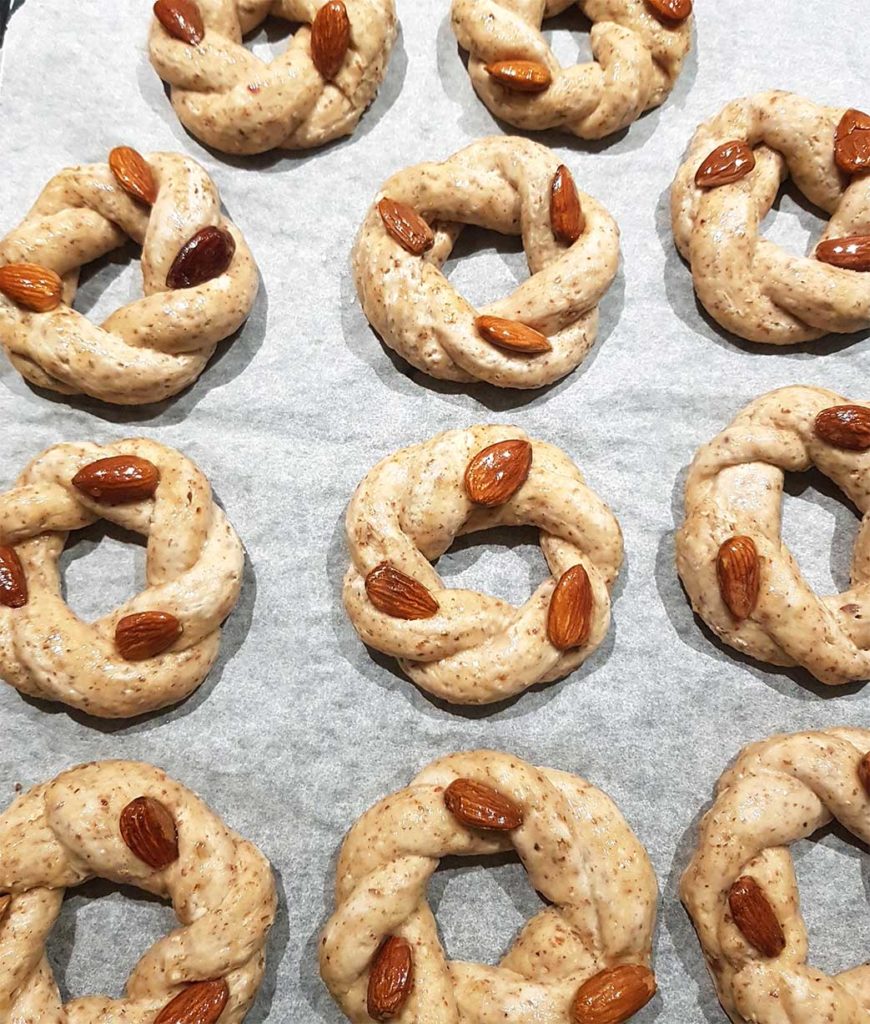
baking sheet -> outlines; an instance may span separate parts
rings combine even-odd
[[[545,392],[517,393],[436,383],[400,364],[372,335],[355,300],[347,258],[354,234],[382,179],[408,163],[446,156],[476,137],[505,131],[475,98],[451,31],[446,0],[399,0],[401,31],[381,93],[352,138],[307,154],[237,159],[204,150],[177,122],[145,52],[149,5],[129,0],[114,3],[29,0],[12,18],[2,55],[0,233],[16,224],[49,176],[67,164],[101,160],[114,145],[186,151],[206,165],[260,263],[263,287],[246,328],[186,393],[160,406],[131,411],[36,393],[0,358],[1,486],[8,486],[31,455],[59,440],[147,435],[183,449],[203,467],[248,549],[244,590],[226,629],[219,663],[203,686],[181,707],[126,724],[101,722],[0,689],[0,802],[76,762],[113,757],[151,760],[197,791],[269,856],[278,874],[282,907],[270,941],[267,977],[249,1021],[342,1021],[316,972],[317,935],[330,911],[335,856],[345,829],[380,796],[405,784],[421,765],[452,750],[487,745],[586,776],[613,796],[651,853],[663,896],[654,950],[660,993],[637,1022],[724,1021],[675,890],[715,780],[742,744],[775,731],[867,721],[867,693],[856,687],[827,690],[797,671],[769,670],[722,648],[694,621],[673,569],[673,535],[686,468],[694,452],[753,397],[775,386],[806,382],[865,397],[870,347],[867,334],[779,351],[733,341],[703,316],[670,237],[667,188],[694,127],[735,95],[773,87],[792,89],[832,104],[870,107],[865,38],[866,0],[813,5],[784,0],[748,5],[698,3],[696,45],[670,101],[609,143],[583,144],[550,132],[536,138],[555,147],[582,187],[605,202],[622,227],[623,266],[602,307],[600,341],[580,370]],[[594,657],[567,679],[492,709],[456,710],[426,697],[358,641],[340,606],[344,506],[358,479],[382,455],[443,430],[480,421],[507,421],[567,449],[622,522],[628,558],[615,590],[612,632]],[[139,953],[173,922],[171,912],[144,896],[94,882],[67,900],[49,950],[65,995],[118,991]],[[432,898],[449,956],[495,962],[538,903],[517,863],[503,859],[442,867],[432,883]],[[815,963],[833,971],[864,960],[870,940],[870,916],[857,910],[870,883],[867,853],[832,831],[795,847]],[[784,531],[809,579],[820,589],[845,588],[856,518],[820,477],[789,481]],[[144,549],[130,538],[93,527],[64,554],[68,598],[79,614],[95,617],[143,585]],[[547,570],[529,531],[462,540],[439,564],[447,581],[522,601]],[[526,273],[516,242],[468,232],[447,272],[474,302],[496,297]],[[96,318],[139,293],[136,252],[102,262],[84,283],[76,306]],[[768,236],[803,251],[819,225],[813,212],[786,195],[768,222]],[[589,46],[580,18],[559,17],[556,50],[565,61]],[[261,32],[253,44],[262,55],[283,44]]]

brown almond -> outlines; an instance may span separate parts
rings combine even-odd
[[[785,937],[780,923],[762,888],[755,879],[749,876],[742,876],[735,881],[729,892],[728,899],[730,911],[736,925],[746,940],[765,957],[771,958],[779,955],[785,948]]]
[[[184,289],[198,286],[221,275],[229,268],[236,248],[233,236],[226,230],[211,225],[199,230],[181,247],[167,275],[166,284],[170,289]]]
[[[350,24],[345,4],[340,0],[329,0],[317,12],[312,23],[310,41],[312,58],[315,66],[324,79],[331,80],[337,73],[345,59],[350,40]]]
[[[60,305],[62,298],[62,280],[55,271],[30,263],[13,263],[0,267],[0,291],[19,305],[36,312],[48,312]]]
[[[816,258],[820,261],[839,268],[859,272],[865,272],[870,271],[870,235],[856,235],[840,238],[827,240],[819,243],[815,251]]]
[[[150,166],[142,155],[129,146],[120,146],[111,150],[108,160],[109,166],[114,176],[123,189],[134,198],[148,205],[153,204],[157,196],[156,182]]]
[[[83,467],[72,479],[72,485],[95,500],[105,504],[117,504],[137,502],[152,497],[159,483],[160,475],[157,466],[143,458],[131,455],[122,455],[100,459]]]
[[[868,797],[870,797],[870,751],[861,758],[858,767],[858,778]]]
[[[167,33],[173,37],[193,46],[197,45],[202,41],[205,30],[203,20],[198,6],[194,0],[157,0],[153,8],[154,13]]]
[[[588,979],[579,989],[572,1003],[571,1012],[573,1024],[621,1024],[626,1021],[652,999],[657,989],[655,978],[651,971],[642,965],[622,964],[602,971]]]
[[[115,644],[119,653],[125,660],[132,661],[146,660],[159,654],[171,647],[182,633],[181,622],[173,615],[159,611],[146,611],[125,616],[117,621],[115,633]]]
[[[550,602],[547,620],[547,633],[551,644],[559,650],[566,650],[582,646],[587,642],[591,627],[593,603],[593,594],[588,575],[584,567],[578,564],[568,569],[560,578],[553,592]]]
[[[745,620],[753,611],[757,603],[760,585],[760,565],[755,542],[748,536],[734,536],[725,541],[719,548],[716,566],[720,593],[724,602],[734,617],[739,620]]]
[[[550,201],[550,220],[553,233],[558,241],[571,245],[579,238],[585,227],[585,221],[576,187],[570,171],[566,165],[562,164],[558,168],[552,182]]]
[[[119,824],[122,840],[135,856],[155,870],[162,870],[179,858],[176,824],[172,814],[164,804],[151,797],[139,796],[126,805],[120,813]]]
[[[10,546],[0,546],[0,605],[11,608],[20,608],[27,603],[28,597],[27,582],[23,567],[15,549]]]
[[[514,439],[497,442],[478,452],[469,462],[466,468],[464,479],[466,493],[472,502],[490,508],[504,504],[512,497],[527,479],[531,467],[533,451],[531,444],[526,440]]]
[[[412,948],[406,940],[397,936],[390,936],[383,942],[375,956],[370,969],[367,991],[367,1010],[369,1017],[376,1021],[387,1021],[398,1015],[412,990],[414,978]]]
[[[523,824],[523,811],[513,800],[488,786],[468,778],[459,778],[450,783],[443,793],[446,807],[459,823],[467,827],[486,830],[503,831],[515,830]]]
[[[533,355],[551,351],[552,347],[547,337],[533,328],[519,322],[492,316],[478,316],[474,322],[479,333],[486,341],[501,348],[514,352]]]
[[[686,20],[691,15],[693,7],[692,0],[647,0],[648,5],[656,16],[661,20],[667,23],[679,23]]]
[[[421,255],[434,245],[434,235],[428,223],[409,205],[384,196],[378,203],[378,210],[388,233],[407,251],[413,255]]]
[[[539,93],[544,91],[550,86],[552,79],[551,73],[545,65],[535,61],[527,60],[506,60],[486,64],[485,69],[491,78],[508,90],[525,93]]]
[[[229,1000],[229,990],[223,978],[192,983],[166,1004],[155,1019],[153,1024],[216,1024]]]
[[[857,405],[841,405],[827,408],[821,411],[814,420],[814,431],[819,438],[831,445],[848,450],[864,451],[870,448],[870,409]]]
[[[439,605],[427,588],[411,577],[384,561],[370,572],[365,579],[365,587],[368,598],[379,611],[394,617],[409,620],[431,618],[439,609]]]
[[[753,150],[745,141],[736,140],[724,144],[713,150],[700,165],[695,176],[695,183],[698,188],[709,189],[733,183],[743,178],[753,170],[756,162]]]
[[[837,127],[835,134],[835,160],[839,168],[849,175],[870,170],[870,115],[856,109],[852,108],[845,112]]]

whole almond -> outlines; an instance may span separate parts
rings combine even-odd
[[[827,240],[819,243],[815,251],[816,258],[820,261],[839,268],[859,272],[865,272],[870,271],[870,235],[856,235],[840,238]]]
[[[157,0],[153,8],[154,13],[168,34],[192,46],[198,45],[202,40],[205,31],[200,9],[194,0]]]
[[[156,465],[143,458],[131,454],[104,458],[88,464],[78,471],[71,481],[75,487],[95,500],[105,504],[118,504],[142,501],[154,495],[161,476]]]
[[[123,841],[135,856],[153,869],[161,870],[178,859],[179,854],[176,825],[172,814],[164,804],[151,797],[139,796],[126,805],[120,814],[119,825]]]
[[[585,221],[576,187],[570,171],[563,163],[558,168],[552,182],[550,201],[550,222],[553,233],[558,241],[571,245],[579,238],[585,227]]]
[[[547,620],[547,632],[550,643],[559,650],[566,650],[582,646],[587,642],[591,627],[593,603],[593,594],[588,575],[584,567],[579,564],[568,569],[560,578],[553,592],[550,602]]]
[[[515,352],[533,355],[551,351],[552,347],[547,337],[536,330],[519,322],[492,316],[478,316],[474,322],[479,334],[488,342],[500,348]]]
[[[870,797],[870,751],[861,758],[858,767],[858,778],[867,796]]]
[[[728,899],[730,911],[736,925],[746,940],[765,957],[771,958],[779,955],[785,947],[785,937],[780,923],[762,888],[755,879],[749,876],[742,876],[735,881],[729,892]]]
[[[226,982],[220,979],[192,983],[166,1004],[155,1019],[153,1024],[216,1024],[228,1002],[229,992]]]
[[[870,115],[856,109],[852,108],[845,112],[837,127],[835,134],[835,160],[839,168],[847,173],[852,174],[870,170]]]
[[[530,471],[533,453],[531,444],[524,440],[515,439],[497,442],[478,452],[468,463],[464,478],[465,490],[470,500],[476,504],[491,508],[506,503],[524,483]]]
[[[13,263],[0,267],[0,291],[19,305],[36,312],[47,312],[56,308],[62,301],[62,280],[55,271],[30,263]]]
[[[692,0],[646,0],[649,6],[657,17],[665,22],[676,23],[684,21],[691,15],[693,7]]]
[[[513,800],[494,789],[486,785],[467,778],[459,778],[450,783],[444,792],[444,800],[447,808],[460,824],[472,828],[496,831],[509,831],[520,827],[523,822],[523,811]]]
[[[756,163],[753,149],[743,140],[736,140],[724,144],[713,150],[700,165],[695,176],[695,184],[700,188],[709,189],[736,182],[744,177],[752,171]]]
[[[383,942],[375,956],[370,969],[367,990],[367,1013],[374,1021],[387,1021],[399,1014],[413,988],[413,958],[410,944],[405,939],[395,936],[390,936]]]
[[[350,40],[350,24],[345,4],[340,0],[329,0],[317,12],[312,23],[310,41],[312,58],[316,68],[326,80],[331,80],[337,73],[345,59]]]
[[[180,249],[167,275],[166,284],[170,289],[183,289],[198,286],[223,274],[230,266],[235,250],[235,240],[228,231],[212,226],[207,226],[195,233]]]
[[[651,1000],[657,989],[655,978],[651,971],[642,965],[625,964],[603,970],[583,983],[575,996],[571,1009],[573,1024],[622,1024]]]
[[[409,620],[431,618],[439,609],[439,605],[427,588],[411,577],[384,561],[370,572],[365,579],[365,587],[368,598],[377,609],[386,614],[398,618]]]
[[[814,433],[824,441],[836,447],[856,451],[864,451],[870,448],[870,409],[856,405],[843,405],[826,408],[819,413],[814,422]]]
[[[434,243],[434,235],[428,223],[409,205],[384,196],[378,203],[378,210],[387,231],[404,249],[413,255],[421,255],[430,249]]]
[[[10,546],[0,546],[0,605],[11,608],[18,608],[27,604],[28,594],[26,577],[22,565],[15,549]]]
[[[485,69],[492,79],[496,81],[508,90],[526,93],[539,93],[544,91],[550,86],[552,79],[551,73],[545,65],[535,61],[527,60],[506,60],[486,64]]]
[[[132,661],[146,660],[161,653],[173,645],[182,632],[182,625],[175,616],[161,611],[146,611],[125,616],[117,621],[115,633],[115,644],[119,653],[125,660]]]
[[[145,158],[134,149],[125,145],[111,149],[108,160],[109,166],[114,176],[123,189],[134,198],[149,205],[153,204],[157,196],[157,188],[153,173]]]
[[[758,599],[760,584],[760,565],[755,542],[748,536],[734,536],[725,541],[719,548],[716,565],[719,588],[723,600],[733,616],[739,620],[746,619],[754,610]]]

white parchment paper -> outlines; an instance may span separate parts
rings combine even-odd
[[[446,0],[399,0],[401,31],[381,93],[352,138],[308,154],[236,159],[209,152],[179,126],[145,51],[150,2],[29,0],[13,17],[2,56],[0,234],[16,224],[45,182],[62,166],[102,159],[117,144],[185,151],[205,164],[260,263],[263,286],[248,325],[186,393],[160,406],[128,411],[33,391],[0,357],[0,486],[7,487],[30,457],[56,441],[145,434],[184,450],[203,467],[248,549],[242,601],[227,624],[219,663],[199,692],[178,708],[127,724],[101,722],[0,689],[0,802],[79,761],[112,757],[152,760],[193,788],[273,860],[282,896],[264,985],[249,1021],[341,1021],[316,972],[317,935],[331,908],[335,858],[343,833],[365,809],[437,755],[482,745],[581,774],[611,793],[649,850],[663,891],[655,953],[660,992],[637,1022],[724,1021],[675,888],[717,777],[744,743],[772,732],[867,721],[867,694],[857,686],[828,691],[799,672],[769,670],[717,645],[693,618],[673,568],[673,532],[692,453],[755,395],[799,381],[866,398],[870,350],[867,335],[781,350],[756,348],[723,335],[695,304],[689,273],[674,252],[667,215],[667,189],[694,127],[736,95],[773,87],[795,90],[829,103],[870,108],[865,1],[720,3],[698,0],[696,45],[670,101],[609,143],[582,144],[551,132],[537,138],[556,148],[582,186],[605,203],[622,226],[623,266],[602,307],[600,341],[581,369],[544,393],[516,393],[448,386],[410,372],[379,344],[356,304],[347,258],[355,231],[383,178],[410,162],[446,156],[476,137],[505,131],[475,98],[451,31]],[[461,711],[419,693],[387,659],[369,656],[344,616],[338,595],[346,561],[342,519],[347,498],[367,468],[390,451],[449,427],[507,420],[568,450],[622,522],[628,557],[615,591],[613,627],[602,649],[572,677],[496,708]],[[118,991],[140,952],[172,923],[172,912],[142,895],[94,882],[67,900],[49,950],[65,995]],[[436,875],[430,892],[449,956],[496,962],[538,902],[516,862],[502,857],[494,863],[449,864]],[[870,881],[866,853],[834,830],[795,848],[815,963],[837,971],[867,958],[870,919],[862,907]],[[809,579],[821,590],[846,588],[855,513],[821,477],[789,481],[784,531]],[[131,538],[94,528],[73,538],[64,559],[68,600],[86,618],[102,613],[143,584],[144,550]],[[532,534],[523,532],[463,540],[439,564],[447,580],[522,601],[546,571]],[[474,302],[495,298],[527,273],[516,242],[468,232],[447,272]],[[98,319],[139,292],[135,250],[99,264],[84,282],[76,306]],[[819,226],[814,212],[786,195],[765,226],[769,236],[804,252]],[[564,61],[589,53],[585,27],[574,14],[558,18],[554,44]],[[251,44],[262,55],[284,44],[272,25]]]

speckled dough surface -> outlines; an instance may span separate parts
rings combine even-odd
[[[102,761],[73,768],[20,796],[0,817],[0,893],[11,893],[11,901],[0,919],[0,1020],[23,1024],[152,1024],[163,1007],[192,981],[225,980],[230,996],[220,1017],[221,1024],[242,1022],[257,992],[264,971],[264,948],[277,904],[271,866],[257,848],[228,828],[197,796],[151,765],[127,761]],[[63,1004],[45,949],[46,940],[60,912],[65,890],[95,877],[132,886],[171,902],[181,926],[155,943],[143,954],[128,978],[124,997],[88,996]],[[123,807],[142,795],[158,801],[170,811],[177,829],[178,857],[161,871],[152,869],[126,846],[118,824]]]
[[[590,195],[578,193],[586,226],[572,246],[556,241],[550,221],[550,193],[560,161],[547,147],[517,137],[489,137],[473,143],[441,163],[422,163],[391,176],[378,194],[407,204],[432,225],[436,242],[422,257],[408,253],[387,231],[374,202],[356,239],[352,257],[355,285],[367,318],[386,343],[412,365],[434,377],[461,382],[484,381],[505,388],[538,388],[564,377],[582,361],[596,339],[599,302],[615,278],[619,257],[619,231],[608,211]],[[531,274],[513,293],[476,311],[448,282],[441,270],[465,224],[472,224],[508,235],[521,235]],[[537,355],[522,354],[495,347],[480,336],[473,323],[479,314],[522,322],[546,335],[553,350]]]
[[[800,910],[796,876],[788,845],[835,821],[864,844],[870,842],[870,796],[859,781],[858,764],[870,748],[870,729],[832,728],[821,731],[779,735],[748,746],[719,780],[715,803],[701,821],[697,849],[682,878],[681,895],[693,921],[722,1005],[733,1021],[764,1024],[865,1024],[870,1018],[870,963],[831,977],[808,965],[808,933]],[[760,885],[784,932],[785,948],[778,956],[765,957],[745,939],[729,912],[728,895],[734,881],[747,875]]]
[[[13,546],[23,567],[29,594],[24,607],[0,607],[0,677],[25,694],[65,703],[99,717],[128,717],[173,704],[192,692],[205,678],[219,652],[221,624],[235,605],[240,591],[244,562],[242,545],[222,510],[214,502],[209,483],[194,463],[175,450],[149,440],[131,439],[104,446],[88,443],[59,444],[38,455],[22,473],[13,489],[0,496],[0,544]],[[58,561],[69,531],[86,526],[102,518],[147,537],[146,589],[92,624],[81,621],[64,602]],[[107,504],[89,497],[70,483],[80,469],[95,460],[128,454],[149,460],[159,470],[160,479],[153,497],[127,504]],[[124,660],[115,646],[115,628],[122,616],[157,610],[177,617],[183,631],[165,652],[141,661]]]
[[[84,393],[107,402],[129,405],[160,401],[182,390],[200,375],[218,343],[236,331],[249,315],[258,289],[258,271],[240,231],[222,215],[217,188],[203,168],[191,158],[171,153],[153,153],[146,155],[159,191],[151,208],[131,197],[119,184],[106,163],[69,167],[50,180],[23,221],[0,242],[0,265],[28,261],[55,271],[63,278],[63,303],[49,312],[30,312],[0,293],[0,340],[16,369],[35,385],[68,394]],[[116,311],[99,327],[73,308],[80,267],[122,246],[130,239],[142,246],[143,297]],[[201,228],[215,226],[232,234],[236,248],[229,268],[217,277],[191,288],[168,289],[166,277],[181,247]]]
[[[699,127],[671,189],[672,230],[680,253],[690,263],[696,295],[711,316],[734,335],[756,342],[785,345],[816,339],[830,333],[852,333],[870,328],[870,274],[832,266],[813,257],[790,254],[761,235],[760,226],[777,197],[781,183],[789,176],[807,200],[831,216],[818,241],[870,233],[870,175],[845,176],[836,166],[834,156],[835,130],[846,109],[827,107],[787,92],[767,92],[730,102],[720,113]],[[737,182],[706,190],[695,185],[695,172],[714,148],[739,139],[754,147],[755,168]]]
[[[469,52],[468,69],[475,90],[494,116],[526,131],[556,128],[586,139],[598,139],[627,127],[645,111],[663,103],[673,87],[691,43],[691,20],[671,24],[657,20],[646,0],[577,0],[580,11],[592,22],[591,39],[593,61],[563,69],[541,31],[542,20],[559,14],[572,6],[572,0],[452,0],[451,23],[461,47]],[[487,63],[518,59],[537,61],[549,70],[553,80],[545,91],[535,94],[510,91],[486,72]]]
[[[350,25],[350,46],[335,78],[325,81],[311,57],[311,24],[325,0],[197,0],[205,29],[203,40],[196,47],[169,35],[153,17],[149,40],[151,61],[161,78],[171,85],[172,105],[185,127],[205,143],[224,152],[239,154],[259,153],[276,148],[299,149],[310,148],[351,133],[382,83],[396,33],[394,0],[344,0]],[[284,53],[268,64],[245,48],[242,37],[271,16],[299,25]]]
[[[429,765],[408,786],[372,807],[357,821],[344,840],[336,871],[336,910],[324,929],[320,949],[320,969],[325,982],[351,1022],[367,1024],[366,993],[369,964],[385,936],[402,936],[412,947],[415,982],[398,1021],[438,1024],[488,1024],[509,1019],[514,1024],[566,1024],[569,1005],[581,983],[614,964],[629,963],[649,966],[657,896],[656,881],[647,855],[610,798],[577,776],[547,768],[538,768],[507,754],[483,750],[450,755]],[[447,960],[427,898],[427,885],[442,857],[496,854],[516,850],[532,885],[550,904],[530,919],[497,967]],[[473,779],[507,796],[523,810],[523,825],[509,833],[486,832],[461,825],[445,807],[444,790],[457,778]]]

